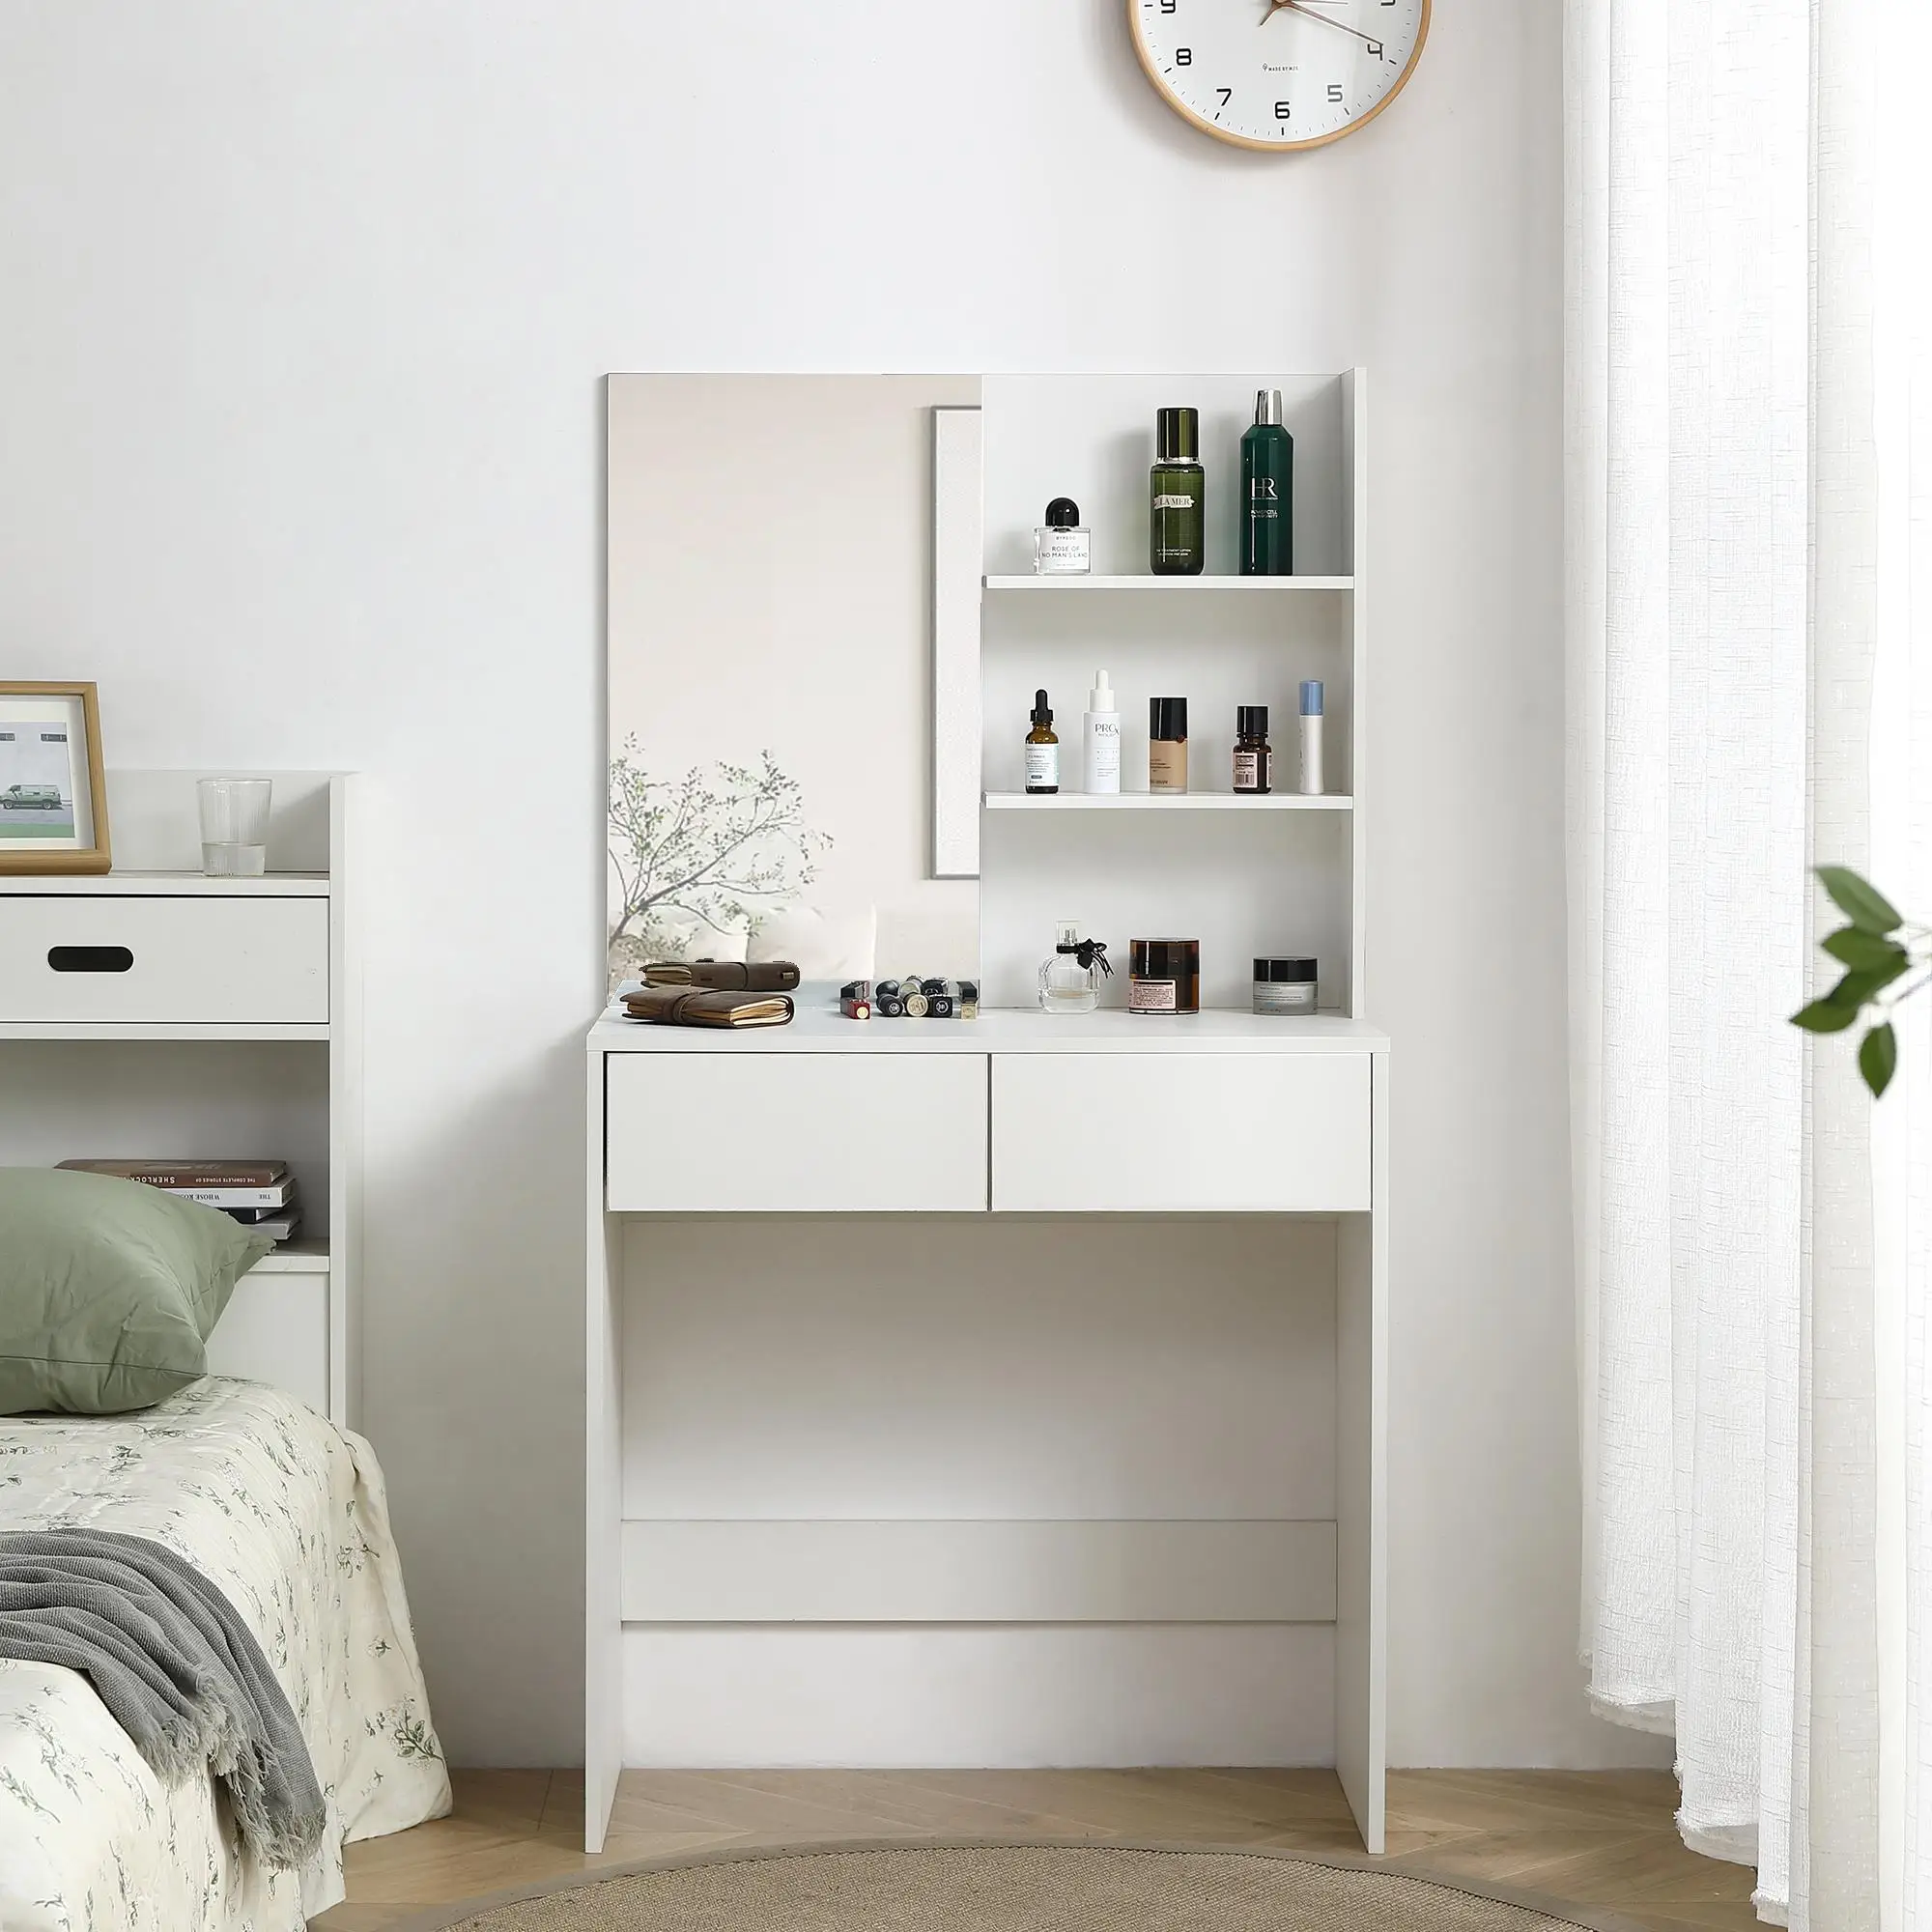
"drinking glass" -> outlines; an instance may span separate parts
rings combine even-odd
[[[251,877],[264,875],[266,867],[266,842],[272,785],[270,779],[209,777],[197,781],[203,875],[213,877]]]

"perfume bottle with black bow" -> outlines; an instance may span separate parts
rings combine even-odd
[[[1056,951],[1041,965],[1038,976],[1038,1004],[1048,1013],[1079,1014],[1091,1012],[1097,1007],[1101,979],[1112,974],[1103,942],[1082,938],[1077,922],[1058,922]]]

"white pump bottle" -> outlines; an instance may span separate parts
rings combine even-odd
[[[1106,671],[1101,669],[1090,694],[1088,708],[1083,717],[1082,749],[1083,789],[1090,794],[1118,794],[1120,790],[1120,716]]]

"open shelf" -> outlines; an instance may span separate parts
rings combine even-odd
[[[47,1039],[134,1041],[160,1040],[187,1041],[298,1041],[327,1043],[331,1037],[331,1028],[327,1022],[234,1022],[72,1020],[26,1021],[0,1020],[0,1040],[43,1040]]]
[[[326,872],[276,872],[251,877],[209,877],[199,872],[154,870],[150,871],[118,871],[96,875],[30,874],[0,876],[0,893],[34,895],[99,895],[327,897],[330,892],[330,877]]]
[[[297,1238],[279,1246],[254,1264],[250,1273],[327,1274],[330,1264],[328,1241],[325,1238]]]
[[[1353,796],[1339,794],[1303,795],[1298,793],[1238,794],[1232,792],[1159,793],[1128,791],[1112,794],[1066,792],[1048,794],[987,790],[983,802],[988,810],[1064,811],[1068,810],[1145,810],[1167,811],[1209,810],[1259,811],[1347,811],[1353,809]]]
[[[1208,592],[1231,591],[1257,593],[1300,591],[1350,592],[1356,586],[1353,576],[1302,576],[1273,577],[1228,575],[1171,576],[1138,575],[985,575],[981,582],[986,591],[1105,591]]]

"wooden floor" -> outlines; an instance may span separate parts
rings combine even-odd
[[[594,1865],[807,1839],[932,1835],[1094,1837],[1359,1852],[1359,1844],[1334,1775],[1323,1771],[627,1772],[601,1861],[581,1853],[582,1778],[575,1772],[458,1772],[453,1817],[349,1849],[349,1901],[312,1923],[330,1932],[372,1932],[433,1904],[531,1884]],[[1393,1865],[1495,1883],[1622,1914],[1655,1932],[1753,1927],[1749,1871],[1686,1852],[1671,1827],[1675,1783],[1661,1773],[1424,1772],[1390,1775],[1388,1850]]]

